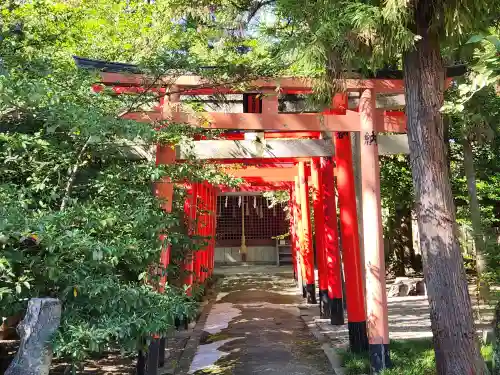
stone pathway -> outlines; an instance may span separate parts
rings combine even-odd
[[[301,318],[297,305],[301,302],[290,273],[281,273],[283,269],[272,270],[268,267],[259,268],[255,267],[249,268],[231,267],[223,271],[225,275],[217,299],[210,312],[204,326],[205,334],[191,364],[189,374],[221,374],[248,375],[252,374],[287,375],[325,375],[331,373],[331,366],[325,354]]]
[[[342,375],[335,349],[347,349],[349,344],[347,324],[342,326],[331,326],[329,320],[319,319],[319,305],[305,305],[288,269],[271,266],[228,266],[215,269],[224,276],[215,304],[212,307],[204,325],[204,332],[189,372],[196,375],[203,374],[240,375],[261,374],[317,375],[337,373]],[[400,340],[426,338],[432,338],[430,326],[428,301],[426,295],[415,297],[394,297],[388,299],[390,338]],[[482,306],[482,324],[476,324],[479,332],[490,325],[488,321],[491,316],[491,306]],[[474,300],[473,285],[470,293]]]

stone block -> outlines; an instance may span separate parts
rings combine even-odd
[[[390,288],[388,293],[388,297],[394,297],[417,296],[426,296],[426,290],[425,283],[423,279],[400,278],[396,278],[396,279]]]
[[[61,304],[58,299],[48,298],[34,298],[29,301],[25,316],[18,326],[18,331],[20,338],[20,345],[15,357],[4,375],[48,375],[52,358],[52,350],[50,345],[50,341],[53,335],[59,327],[61,315]]]

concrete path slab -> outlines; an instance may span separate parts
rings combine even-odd
[[[220,292],[209,314],[205,324],[205,334],[194,358],[189,373],[193,374],[248,375],[254,374],[273,375],[324,375],[332,373],[331,365],[321,346],[302,320],[297,306],[302,302],[297,295],[291,273],[285,272],[281,269],[227,267],[230,268],[221,282]]]

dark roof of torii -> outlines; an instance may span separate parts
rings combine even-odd
[[[124,63],[113,62],[84,58],[76,56],[73,56],[74,60],[76,64],[79,68],[97,70],[105,72],[120,73],[125,72],[137,74],[141,74],[141,71],[137,65]]]
[[[125,63],[111,62],[106,61],[73,56],[75,62],[78,67],[83,69],[98,70],[103,72],[118,73],[129,73],[138,74],[143,73],[137,65]],[[403,79],[403,71],[397,70],[383,69],[385,70],[377,70],[372,77],[366,77],[366,78],[389,79]],[[450,78],[460,76],[465,74],[467,70],[467,66],[463,64],[446,67],[446,76]],[[203,69],[210,69],[214,67],[203,67]]]

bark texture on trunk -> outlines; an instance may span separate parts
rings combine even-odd
[[[454,206],[444,140],[444,125],[440,110],[443,103],[444,81],[444,70],[438,38],[429,32],[429,20],[436,16],[431,1],[417,1],[414,14],[417,34],[423,37],[416,44],[415,48],[406,53],[404,57],[404,69],[406,112],[408,120],[408,132],[412,173],[415,191],[416,206],[424,268],[424,276],[427,287],[438,375],[481,375],[488,372],[481,357],[475,334],[472,309],[458,237]]]

